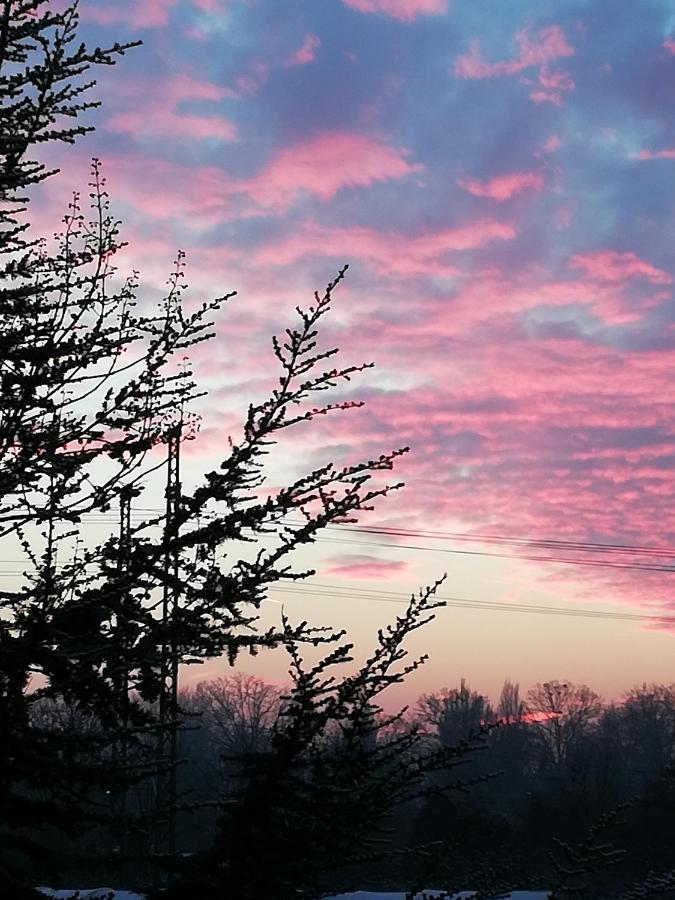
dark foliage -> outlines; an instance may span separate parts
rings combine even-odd
[[[190,861],[187,872],[171,891],[156,896],[170,898],[235,896],[241,900],[285,900],[304,896],[308,900],[354,886],[355,872],[375,862],[383,863],[416,853],[429,854],[429,846],[398,850],[390,846],[389,817],[398,806],[430,796],[444,796],[488,779],[488,774],[463,778],[458,770],[483,743],[487,729],[450,747],[431,746],[416,726],[400,727],[402,714],[384,717],[377,700],[380,693],[415,670],[426,657],[407,662],[403,642],[409,634],[429,621],[433,610],[442,604],[432,598],[437,585],[413,597],[405,613],[379,635],[376,650],[355,673],[338,680],[332,668],[352,661],[352,645],[340,642],[342,634],[330,635],[335,648],[313,665],[305,664],[291,628],[286,622],[286,646],[291,662],[292,690],[285,696],[266,750],[238,756],[240,787],[224,800],[214,847]]]
[[[330,523],[347,519],[392,488],[369,486],[373,473],[390,470],[401,450],[343,468],[326,463],[265,497],[264,461],[281,431],[357,403],[317,403],[316,396],[347,380],[367,366],[335,367],[336,349],[318,349],[318,330],[343,271],[273,346],[280,372],[277,386],[265,401],[248,409],[240,439],[225,447],[221,466],[190,492],[173,483],[170,516],[151,516],[96,545],[86,539],[88,517],[127,507],[157,467],[157,448],[194,437],[198,424],[186,411],[199,392],[189,369],[176,370],[176,360],[213,335],[210,318],[232,294],[187,310],[184,304],[184,259],[179,252],[166,297],[154,312],[137,303],[138,273],[120,279],[113,261],[122,244],[118,222],[112,216],[99,161],[94,160],[89,188],[90,215],[84,215],[76,193],[54,243],[32,235],[26,217],[29,192],[53,172],[30,158],[37,145],[73,141],[88,130],[75,120],[93,104],[83,98],[93,83],[84,80],[92,64],[109,64],[132,45],[92,50],[77,44],[77,3],[57,14],[40,0],[1,3],[0,42],[2,253],[0,320],[2,403],[0,410],[0,535],[23,559],[23,583],[0,595],[0,851],[6,871],[49,872],[37,826],[48,829],[84,829],[111,817],[110,797],[122,797],[132,783],[166,767],[166,735],[175,734],[177,710],[168,695],[167,674],[182,664],[224,654],[233,662],[239,652],[288,642],[289,630],[257,630],[258,609],[270,585],[305,577],[287,563],[291,553]],[[37,724],[32,711],[43,699],[62,702],[100,725],[75,754],[66,733]],[[291,632],[295,641],[329,639],[304,623]],[[267,547],[251,555],[247,546],[264,534]],[[303,519],[301,526],[284,524],[289,512]],[[160,751],[152,757],[152,735],[159,739]],[[112,818],[126,819],[123,802]],[[216,558],[227,547],[227,564]],[[126,829],[141,826],[130,816]]]

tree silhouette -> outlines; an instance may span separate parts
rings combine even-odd
[[[526,710],[530,716],[535,733],[538,738],[541,766],[562,772],[571,759],[575,750],[587,734],[590,727],[597,721],[602,709],[601,698],[587,686],[554,680],[534,685],[527,694]]]
[[[207,900],[228,894],[242,900],[309,900],[354,887],[355,872],[377,861],[393,861],[416,853],[429,854],[430,846],[394,849],[387,844],[389,817],[397,807],[411,801],[467,789],[491,776],[460,777],[466,760],[483,745],[484,731],[451,747],[432,747],[416,725],[401,725],[404,712],[385,717],[377,698],[387,687],[404,679],[425,661],[426,656],[408,661],[404,643],[409,634],[429,622],[442,602],[433,599],[438,583],[412,596],[406,611],[379,634],[375,650],[355,672],[338,678],[335,669],[352,661],[352,644],[342,642],[343,632],[330,634],[331,649],[313,665],[305,661],[294,630],[286,619],[284,623],[292,686],[285,695],[267,747],[261,751],[234,755],[242,768],[239,788],[225,798],[214,848],[187,861],[183,875],[169,891],[150,896],[175,900],[197,895]]]
[[[324,393],[368,367],[335,365],[335,348],[319,349],[317,333],[346,267],[272,345],[280,372],[277,386],[263,402],[249,407],[239,439],[231,442],[217,470],[205,474],[199,487],[187,493],[177,479],[168,486],[167,512],[131,522],[127,512],[144,479],[160,476],[168,453],[198,431],[188,406],[200,394],[189,367],[176,370],[178,359],[212,336],[211,317],[233,293],[185,311],[184,256],[179,252],[166,295],[154,313],[138,312],[139,273],[121,279],[114,258],[123,244],[98,159],[92,164],[87,215],[76,193],[54,244],[29,231],[27,196],[54,172],[30,158],[37,145],[74,141],[89,129],[85,125],[60,126],[96,104],[83,98],[93,83],[83,80],[92,65],[110,63],[133,44],[91,50],[77,44],[77,3],[56,14],[41,0],[3,2],[0,38],[2,265],[0,332],[2,403],[0,410],[0,536],[23,560],[24,575],[17,588],[0,594],[0,878],[14,879],[27,854],[41,850],[35,826],[82,827],[84,797],[126,791],[126,786],[152,769],[149,759],[131,766],[127,749],[131,741],[146,749],[149,731],[160,736],[155,768],[174,775],[175,759],[167,762],[167,735],[176,735],[175,675],[180,664],[226,654],[232,663],[239,653],[294,640],[320,642],[331,637],[304,624],[260,631],[258,610],[271,584],[305,577],[288,563],[295,548],[312,541],[325,525],[348,519],[396,486],[370,486],[373,473],[390,470],[403,449],[342,468],[328,462],[277,490],[266,490],[265,459],[282,433],[324,414],[357,406],[353,401],[319,403]],[[60,702],[98,720],[99,773],[67,771],[62,733],[32,718],[32,710],[45,698]],[[100,544],[87,541],[86,517],[119,508],[123,527]],[[158,797],[168,818],[174,797]],[[263,539],[257,554],[248,552],[252,541]],[[287,524],[289,513],[302,523]],[[227,547],[227,563],[217,557]]]
[[[486,697],[470,689],[463,678],[459,688],[444,688],[434,693],[421,695],[417,705],[416,716],[422,724],[432,726],[440,742],[446,746],[453,746],[480,731],[482,726],[492,721],[495,717],[489,702]]]
[[[279,712],[280,690],[254,676],[237,673],[233,675],[200,682],[193,691],[183,695],[182,704],[192,712],[201,716],[201,723],[208,733],[211,741],[221,754],[251,753],[264,750],[268,743],[272,726]]]

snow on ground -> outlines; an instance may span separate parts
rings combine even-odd
[[[69,900],[74,894],[78,894],[78,900],[107,900],[111,896],[116,900],[142,900],[141,895],[123,890],[114,890],[110,888],[84,889],[76,889],[76,888],[57,890],[46,887],[40,887],[38,890],[54,900]]]
[[[126,891],[117,891],[107,888],[79,889],[79,900],[107,900],[111,896],[116,900],[142,900],[140,895]],[[324,900],[405,900],[405,893],[389,892],[383,893],[377,892],[358,891],[341,894]],[[417,896],[416,900],[432,900],[432,898],[445,898],[445,900],[461,900],[472,896],[471,892],[463,892],[450,898],[445,892],[437,890],[427,890]],[[53,900],[69,900],[77,892],[76,888],[71,889],[57,890],[41,887],[40,891]],[[546,900],[547,894],[542,892],[518,891],[508,895],[513,900]]]
[[[405,900],[405,894],[396,892],[381,893],[377,892],[358,891],[342,894],[324,900]],[[432,898],[444,898],[444,900],[459,900],[472,897],[472,892],[468,891],[450,896],[443,891],[430,889],[416,895],[416,900],[432,900]],[[545,900],[549,895],[545,892],[517,891],[507,895],[512,900]],[[506,895],[502,900],[507,900]]]

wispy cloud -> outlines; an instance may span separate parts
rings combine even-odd
[[[332,557],[331,562],[322,570],[324,574],[349,579],[384,580],[394,575],[401,575],[409,567],[405,561],[382,559],[374,556],[355,554],[348,554]]]
[[[374,183],[405,177],[422,170],[421,164],[410,162],[408,150],[391,146],[382,140],[353,132],[323,132],[278,151],[257,175],[242,186],[262,206],[283,207],[299,192],[307,191],[325,201],[334,197],[341,189],[351,187],[368,187]]]
[[[476,179],[467,177],[458,180],[459,186],[475,196],[489,198],[501,202],[509,199],[515,195],[528,190],[541,191],[543,187],[543,177],[535,172],[517,172],[492,178],[486,181],[480,181]]]
[[[117,0],[116,4],[83,4],[80,13],[84,21],[90,21],[102,25],[123,24],[132,29],[150,29],[163,28],[168,25],[171,11],[176,5],[177,0]]]
[[[288,67],[301,65],[305,65],[314,61],[318,50],[321,44],[320,38],[316,35],[312,34],[306,34],[302,44],[296,50],[287,57],[284,64]]]
[[[492,219],[477,219],[458,228],[412,234],[363,228],[328,228],[308,221],[294,234],[281,241],[273,241],[256,250],[255,257],[263,265],[288,265],[306,257],[326,256],[364,261],[383,277],[411,276],[421,278],[454,276],[460,272],[452,257],[458,253],[483,247],[495,241],[508,241],[514,237],[515,231],[512,225]]]
[[[360,12],[367,13],[378,13],[405,22],[413,21],[417,16],[429,16],[442,15],[448,11],[448,0],[341,0],[345,5]]]
[[[574,268],[582,269],[589,277],[602,281],[613,283],[623,282],[635,278],[643,278],[654,284],[666,285],[673,283],[673,277],[668,273],[639,258],[634,252],[618,252],[610,250],[601,250],[593,252],[575,255],[570,262]]]
[[[175,141],[197,141],[208,138],[220,141],[229,142],[237,139],[237,127],[232,120],[219,114],[205,115],[189,112],[189,105],[199,101],[216,102],[231,94],[226,88],[179,73],[165,78],[136,79],[133,88],[140,100],[133,108],[107,118],[105,126],[109,131],[127,134],[134,137],[149,138],[169,137]],[[131,87],[127,82],[127,90]]]
[[[640,160],[645,160],[666,159],[671,160],[675,159],[675,147],[670,148],[664,148],[654,151],[647,149],[643,149],[634,154],[633,158]]]
[[[494,62],[487,61],[482,54],[479,38],[471,40],[468,52],[455,59],[454,70],[456,76],[465,79],[488,79],[518,75],[531,68],[537,68],[538,85],[531,90],[530,95],[535,103],[549,102],[560,106],[563,93],[573,90],[574,82],[570,74],[563,69],[551,69],[550,64],[556,60],[573,56],[575,51],[569,44],[561,27],[557,25],[552,25],[539,31],[532,39],[526,30],[519,31],[514,38],[517,48],[516,55],[505,60]]]

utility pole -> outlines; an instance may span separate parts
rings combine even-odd
[[[121,784],[113,797],[113,827],[118,839],[117,850],[124,866],[129,849],[128,832],[128,791],[125,780],[128,776],[127,767],[129,759],[127,730],[129,725],[127,710],[129,691],[129,674],[126,656],[129,645],[127,599],[129,583],[128,577],[131,554],[131,512],[133,499],[141,493],[139,489],[129,485],[123,485],[119,493],[119,508],[120,512],[117,562],[119,591],[117,619],[122,656],[117,687],[122,710],[122,733],[113,745],[114,761],[114,769],[120,773]]]
[[[180,451],[183,427],[183,416],[171,429],[167,439],[167,471],[164,537],[164,580],[162,600],[162,642],[160,662],[161,691],[159,701],[157,805],[161,838],[158,842],[162,849],[171,855],[175,852],[176,836],[175,809],[177,797],[178,734],[178,711],[179,651],[176,627],[176,616],[180,602],[180,556],[177,544],[179,525],[178,515],[181,491],[180,468]]]

